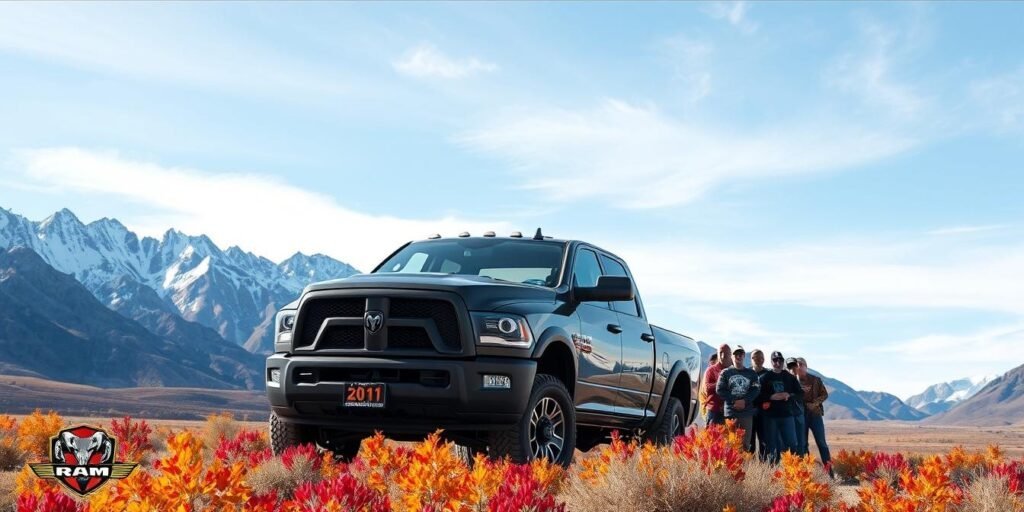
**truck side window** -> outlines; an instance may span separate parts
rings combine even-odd
[[[601,257],[601,262],[605,270],[605,275],[621,277],[631,277],[620,263],[602,254]],[[616,311],[634,316],[639,316],[638,308],[635,299],[631,301],[616,301],[612,303],[613,307]]]
[[[599,265],[597,255],[592,250],[582,249],[577,252],[576,260],[573,271],[573,275],[576,285],[582,287],[593,287],[597,285],[598,278],[601,276],[601,269]]]

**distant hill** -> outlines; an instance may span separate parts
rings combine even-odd
[[[929,387],[922,392],[907,399],[906,404],[929,415],[935,415],[951,409],[960,403],[972,397],[990,382],[1000,375],[989,375],[958,379],[953,381],[936,384]]]
[[[262,366],[255,366],[253,355],[217,337],[206,344],[187,335],[164,337],[158,336],[139,323],[106,307],[72,276],[57,271],[30,249],[19,247],[8,251],[0,250],[0,373],[18,374],[106,387],[153,386],[186,386],[212,388],[242,388],[263,386]]]
[[[926,420],[928,424],[947,425],[998,426],[1024,423],[1024,364],[993,380],[970,398],[960,403],[948,411]]]
[[[924,419],[927,415],[908,406],[894,395],[880,392],[858,391],[837,379],[824,376],[812,369],[810,372],[821,377],[829,393],[829,397],[824,406],[826,419],[845,419],[875,421],[880,420],[897,420],[914,421]],[[703,342],[699,342],[704,364],[715,349]]]
[[[0,375],[0,411],[9,414],[26,414],[41,406],[58,412],[66,417],[75,416],[114,418],[126,415],[154,419],[198,420],[215,413],[229,412],[239,419],[262,421],[269,416],[269,407],[264,394],[258,391],[224,390],[190,388],[138,387],[107,389],[84,385],[60,382],[25,376]]]

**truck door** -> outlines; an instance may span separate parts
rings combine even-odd
[[[621,335],[622,354],[621,377],[619,381],[620,397],[617,401],[616,413],[621,414],[642,417],[646,414],[651,416],[656,415],[656,411],[648,411],[651,401],[649,400],[653,382],[655,358],[653,333],[643,313],[634,283],[634,301],[617,301],[612,303],[622,330]],[[614,258],[601,253],[600,258],[605,275],[632,278],[623,264]]]
[[[580,333],[571,333],[577,350],[579,372],[575,398],[577,410],[601,413],[614,413],[616,403],[621,399],[618,388],[620,375],[621,352],[620,327],[617,315],[608,302],[580,302],[577,307],[577,313],[580,320]],[[578,248],[574,259],[573,274],[574,286],[590,287],[596,286],[598,278],[602,275],[597,254],[592,249]]]

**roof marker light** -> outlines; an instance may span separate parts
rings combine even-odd
[[[496,236],[494,231],[488,231],[483,234],[484,237],[494,237]]]
[[[510,236],[513,238],[522,238],[523,234],[519,231],[514,231]]]
[[[431,235],[427,238],[432,240],[434,239],[438,239],[442,236],[438,233],[436,233]]]
[[[468,232],[461,232],[457,237],[464,238],[470,237],[470,233]]]

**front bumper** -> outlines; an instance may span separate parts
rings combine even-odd
[[[526,408],[536,371],[536,362],[528,359],[492,357],[480,357],[469,360],[318,356],[275,354],[267,358],[265,379],[271,369],[281,369],[280,386],[267,384],[267,395],[274,413],[283,421],[367,433],[379,430],[385,433],[424,434],[440,429],[451,431],[475,431],[499,429],[515,423]],[[371,372],[375,377],[360,376],[357,380],[361,382],[378,378],[387,384],[386,406],[381,409],[349,408],[341,407],[345,382],[330,375],[364,375]],[[511,376],[511,389],[495,390],[483,388],[483,374],[497,374]],[[317,374],[316,382],[300,382],[299,372]],[[421,373],[432,377],[430,382],[407,378]],[[433,378],[447,373],[447,380]]]

